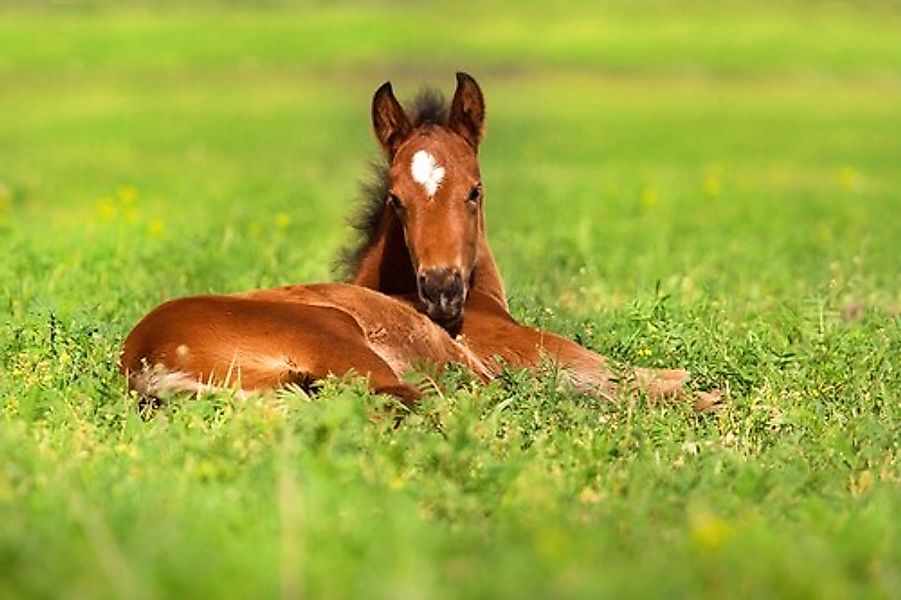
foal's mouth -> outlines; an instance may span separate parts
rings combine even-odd
[[[423,299],[427,315],[433,320],[438,322],[453,321],[457,321],[462,318],[463,310],[463,301],[462,297],[449,302],[433,303]]]
[[[465,292],[453,297],[442,296],[438,301],[434,301],[419,295],[421,306],[421,310],[434,322],[453,334],[458,333],[461,327],[464,314],[464,308],[466,296]]]
[[[433,321],[443,326],[448,330],[461,323],[468,289],[459,269],[449,268],[433,268],[421,272],[417,278],[419,299],[422,305],[423,312]]]

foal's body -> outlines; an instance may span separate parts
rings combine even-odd
[[[147,396],[157,396],[166,391],[199,391],[215,387],[234,387],[246,390],[270,389],[291,384],[305,386],[330,374],[340,375],[352,371],[368,377],[371,388],[377,392],[393,394],[405,402],[417,400],[419,392],[401,378],[425,361],[443,366],[451,362],[462,364],[485,379],[489,375],[478,359],[413,307],[379,293],[346,284],[322,284],[253,291],[248,294],[196,296],[166,302],[144,317],[127,337],[121,360],[122,369],[128,373],[130,385]]]

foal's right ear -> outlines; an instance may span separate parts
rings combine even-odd
[[[412,124],[394,95],[390,82],[385,82],[375,93],[372,104],[372,119],[375,135],[389,157],[393,157],[399,147],[412,132]]]

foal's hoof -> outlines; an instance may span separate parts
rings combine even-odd
[[[414,386],[405,382],[400,382],[396,384],[392,384],[376,387],[374,391],[380,394],[385,394],[393,396],[404,406],[409,409],[415,408],[418,404],[422,397],[422,393]]]
[[[689,376],[687,371],[680,369],[636,369],[634,376],[638,388],[644,390],[650,399],[656,401],[669,401],[682,399]]]
[[[693,411],[700,413],[704,413],[715,412],[719,410],[723,407],[723,400],[722,395],[719,391],[715,390],[714,391],[706,392],[701,391],[695,392],[694,397],[695,401],[693,405]]]
[[[714,412],[723,408],[723,399],[721,394],[718,390],[689,393],[687,389],[687,384],[689,377],[688,371],[680,369],[637,369],[635,373],[635,381],[639,387],[644,389],[648,395],[649,399],[656,401],[670,401],[693,400],[693,411],[700,413]]]

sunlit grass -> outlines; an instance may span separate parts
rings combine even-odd
[[[450,20],[444,6],[263,10],[3,11],[0,26],[0,596],[364,596],[771,596],[892,597],[898,588],[901,559],[897,527],[901,271],[895,242],[901,227],[901,121],[896,14],[881,5],[696,3],[601,5],[487,4]],[[449,91],[456,68],[471,71],[484,86],[489,106],[488,138],[481,152],[490,235],[517,318],[562,332],[621,363],[691,368],[697,384],[725,390],[728,406],[716,415],[696,416],[685,406],[599,403],[556,389],[554,375],[511,372],[487,388],[456,372],[397,428],[359,382],[329,380],[315,399],[293,391],[239,402],[229,396],[176,399],[150,420],[142,420],[115,367],[122,338],[141,315],[167,297],[328,279],[357,183],[376,150],[367,122],[370,94],[387,77],[405,97],[427,81]]]

